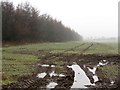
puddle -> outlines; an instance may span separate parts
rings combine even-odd
[[[39,78],[43,78],[48,74],[44,72],[45,73],[40,73],[36,76]]]
[[[89,79],[86,74],[81,68],[79,65],[75,64],[71,66],[67,66],[68,68],[72,68],[72,69],[75,73],[74,82],[71,88],[88,88],[85,86],[92,85]]]
[[[84,68],[86,68],[86,65],[83,65]]]
[[[103,60],[103,62],[106,62],[108,60]]]
[[[58,85],[58,84],[54,82],[51,82],[46,86],[47,90],[50,90],[52,88],[56,88],[54,87]]]
[[[51,67],[55,67],[55,65],[51,65]]]
[[[89,71],[93,73],[93,76],[95,74],[97,67],[95,67],[97,66],[93,67],[93,69],[92,69],[88,67],[87,67]]]
[[[98,81],[99,81],[98,76],[96,75],[93,76],[94,82],[94,83]]]
[[[51,65],[43,64],[39,64],[41,63],[37,64],[38,66],[45,67],[49,67]]]
[[[94,83],[98,81],[99,81],[98,76],[97,77],[96,72],[97,66],[94,66],[96,67],[92,67],[94,68],[92,69],[88,67],[87,67],[89,71],[93,73],[93,75]]]
[[[109,63],[105,61],[107,60],[103,60],[103,63],[102,61],[97,64],[97,65],[92,68],[94,69],[92,69],[88,67],[87,67],[89,71],[93,73],[94,74],[96,74],[96,71],[97,67],[107,65]]]
[[[114,85],[115,81],[111,81],[111,84],[109,85]]]
[[[39,64],[38,65],[38,66],[45,67],[49,67],[50,65],[46,64],[41,64],[43,65]],[[55,67],[55,65],[51,65],[52,66],[50,67]]]
[[[54,72],[56,71],[51,71],[53,72],[49,73],[50,77],[55,76],[59,76]]]
[[[53,72],[49,73],[50,77],[54,76],[65,77],[65,75],[63,74],[58,74],[54,72],[56,71],[51,71]]]
[[[108,62],[105,63],[99,62],[100,63],[96,66],[103,66],[108,64]]]
[[[44,64],[40,66],[44,67],[49,67],[51,65]]]
[[[65,77],[65,75],[63,74],[59,74],[59,77]]]
[[[96,76],[96,71],[97,67],[107,65],[108,64],[107,60],[101,60],[97,65],[92,68],[94,69],[92,69],[88,67],[87,67],[89,71],[93,73],[93,75],[94,83],[98,81],[99,81],[97,74]]]
[[[106,60],[101,60],[98,64],[97,66],[103,66],[108,64],[108,61]]]

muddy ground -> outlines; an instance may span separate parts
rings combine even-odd
[[[12,83],[8,85],[3,85],[3,90],[9,89],[13,90],[14,89],[34,89],[42,90],[46,89],[46,87],[50,82],[54,82],[58,84],[52,89],[57,90],[69,90],[71,87],[74,81],[74,71],[70,68],[66,67],[69,65],[72,65],[74,62],[78,64],[85,72],[86,74],[89,78],[91,82],[96,84],[93,86],[92,85],[86,86],[88,90],[92,89],[93,90],[120,90],[119,86],[120,86],[119,74],[115,77],[114,82],[115,83],[111,84],[110,77],[106,78],[101,75],[101,72],[98,68],[96,71],[97,77],[98,75],[99,80],[95,82],[94,81],[92,77],[94,75],[85,67],[90,67],[91,69],[96,65],[102,60],[107,60],[108,64],[106,65],[119,65],[120,56],[118,55],[106,55],[86,54],[88,55],[80,54],[69,54],[65,53],[67,54],[49,54],[43,57],[37,65],[36,63],[37,72],[33,73],[33,75],[29,76],[24,76],[20,77],[16,83]],[[46,73],[45,77],[42,78],[38,77],[38,74],[42,73],[44,72]],[[53,74],[49,74],[52,72],[53,72]],[[62,74],[62,76],[59,75]],[[82,90],[84,89],[79,89]]]
[[[12,83],[8,85],[3,85],[3,90],[10,89],[12,90],[17,89],[21,89],[34,90],[38,89],[39,90],[43,90],[47,88],[50,89],[52,88],[54,90],[67,90],[71,89],[72,86],[75,81],[74,79],[75,75],[75,72],[70,68],[67,67],[76,64],[80,66],[86,74],[92,84],[95,84],[93,85],[86,85],[86,89],[89,90],[120,90],[120,84],[119,73],[116,75],[115,76],[113,71],[111,74],[111,77],[108,73],[109,76],[108,77],[106,73],[105,76],[102,70],[102,66],[103,68],[104,66],[104,63],[108,63],[105,66],[112,67],[112,66],[117,67],[119,67],[120,57],[120,55],[107,55],[89,54],[82,54],[91,47],[93,46],[93,43],[92,43],[87,47],[80,52],[79,54],[67,53],[65,52],[76,49],[85,44],[86,43],[84,43],[80,45],[68,50],[66,50],[61,53],[51,53],[48,51],[40,50],[36,52],[30,52],[25,50],[18,52],[14,52],[12,53],[27,54],[31,54],[37,56],[40,61],[34,66],[38,69],[30,76],[25,76],[19,77],[18,81],[16,83]],[[96,67],[96,69],[95,73],[91,72],[88,68],[92,69],[91,70],[95,69],[93,68]],[[93,78],[93,77],[95,74],[98,78],[98,80],[96,82]],[[53,85],[49,86],[51,82],[52,84]],[[116,70],[120,70],[119,68]],[[79,89],[82,90],[84,89]],[[109,71],[109,68],[108,69]],[[114,72],[114,69],[113,70]]]

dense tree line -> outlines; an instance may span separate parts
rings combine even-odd
[[[2,12],[2,34],[3,38],[2,39],[4,42],[9,41],[15,41],[26,42],[37,41],[35,42],[44,41],[52,42],[63,41],[69,41],[78,40],[82,40],[82,37],[80,35],[70,28],[64,26],[61,22],[54,19],[50,16],[46,14],[42,15],[40,15],[38,10],[33,7],[28,3],[23,4],[19,4],[15,7],[12,2],[1,2]]]

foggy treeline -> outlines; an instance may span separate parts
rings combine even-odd
[[[46,14],[40,15],[38,10],[31,6],[29,3],[19,4],[15,7],[12,2],[3,2],[2,0],[1,4],[2,10],[2,32],[3,38],[1,39],[5,42],[12,41],[29,42],[33,42],[33,41],[37,42],[41,41],[43,42],[47,41],[50,42],[67,41],[78,40],[82,40],[82,37],[76,32],[70,28],[65,26],[60,22],[62,21],[57,21],[57,20],[52,18],[51,16]]]

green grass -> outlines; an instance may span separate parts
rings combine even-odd
[[[37,63],[38,60],[36,56],[30,55],[15,54],[9,53],[3,53],[2,65],[3,75],[3,84],[7,84],[13,82],[15,82],[18,78],[19,77],[24,75],[28,75],[32,74],[35,70],[34,64]]]
[[[119,69],[120,69],[118,65],[106,65],[108,66],[98,67],[98,68],[101,72],[101,76],[105,78],[111,78],[113,80],[118,79],[119,75]]]
[[[54,64],[56,65],[56,71],[59,75],[60,74],[64,72],[66,72],[65,68],[62,66],[66,63],[63,61],[58,60],[53,63]]]
[[[27,75],[31,75],[33,71],[34,72],[36,68],[34,66],[39,60],[36,58],[41,57],[33,54],[28,54],[20,53],[21,51],[24,52],[39,52],[37,51],[41,50],[53,53],[59,53],[64,51],[75,47],[76,46],[80,45],[85,42],[63,42],[61,43],[41,43],[25,45],[20,45],[7,47],[3,47],[2,60],[3,80],[3,84],[7,84],[12,82],[16,82],[16,81],[20,76]],[[89,48],[88,50],[83,53],[86,54],[116,54],[118,53],[117,50],[118,49],[116,45],[118,44],[114,43],[103,43],[97,44],[99,43],[94,43],[93,47]],[[87,43],[81,46],[80,47],[70,51],[66,52],[67,53],[79,53],[91,44],[92,43],[87,42]],[[58,71],[63,71],[63,66],[61,66],[65,63],[61,61],[58,61],[54,62],[57,66]],[[38,55],[40,55],[39,53]]]
[[[93,46],[88,49],[85,53],[88,54],[104,54],[102,55],[111,54],[118,54],[118,50],[117,43],[94,43]]]
[[[55,53],[62,52],[69,49],[74,48],[74,47],[82,44],[84,42],[65,42],[63,43],[47,43],[35,44],[23,45],[17,46],[13,46],[5,48],[3,48],[3,51],[8,52],[18,52],[23,51],[36,52],[40,50],[48,51],[52,53]],[[118,50],[117,43],[94,43],[94,45],[86,51],[83,53],[88,54],[118,54]],[[89,43],[86,43],[86,44],[79,47],[80,48],[74,49],[73,51],[69,51],[66,53],[79,53],[84,49],[90,45],[92,43],[87,42]]]
[[[32,51],[45,50],[53,50],[51,51],[55,50],[56,50],[56,51],[69,49],[81,44],[80,42],[67,42],[63,43],[45,43],[35,44],[23,45],[17,46],[13,46],[5,48],[3,49],[7,52],[20,51],[22,47],[23,48],[26,50]]]

